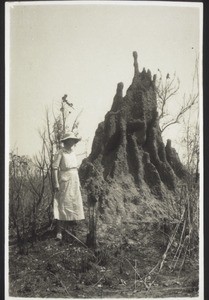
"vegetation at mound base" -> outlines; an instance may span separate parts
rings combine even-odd
[[[47,235],[40,236],[38,241],[33,245],[29,245],[27,254],[22,255],[18,253],[16,245],[10,245],[10,258],[9,262],[10,268],[10,283],[9,288],[10,292],[10,296],[19,297],[92,298],[99,297],[110,297],[121,298],[132,297],[136,298],[157,297],[193,297],[198,295],[198,247],[195,247],[185,259],[184,250],[177,259],[176,254],[179,238],[178,234],[174,234],[176,227],[172,228],[162,227],[155,224],[143,223],[139,230],[137,226],[129,233],[124,228],[120,234],[122,243],[102,243],[94,250],[87,248],[84,243],[83,234],[79,227],[76,228],[76,233],[77,239],[73,238],[68,230],[65,234],[62,242],[55,241],[53,231],[48,231]],[[173,241],[168,250],[168,234],[173,237]]]

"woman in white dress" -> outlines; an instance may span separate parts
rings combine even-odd
[[[57,239],[62,240],[62,233],[61,229],[62,221],[75,221],[84,219],[84,213],[82,200],[80,188],[80,182],[78,174],[76,156],[73,150],[73,147],[80,139],[75,136],[73,132],[65,134],[61,140],[65,147],[59,150],[55,156],[53,164],[55,190],[54,207],[54,217],[57,221],[58,228],[57,235]]]

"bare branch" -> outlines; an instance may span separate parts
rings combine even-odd
[[[168,73],[165,80],[165,83],[162,78],[162,74],[160,70],[158,70],[160,74],[160,78],[156,86],[157,101],[159,113],[159,120],[160,120],[166,116],[166,106],[168,102],[169,99],[176,95],[180,87],[180,82],[178,78],[177,79],[175,73],[171,80],[170,77],[170,75]]]
[[[83,111],[83,108],[78,114],[73,124],[71,131],[73,132],[74,129],[78,127],[78,119]]]

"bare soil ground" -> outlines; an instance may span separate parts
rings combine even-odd
[[[66,298],[124,298],[177,297],[194,297],[198,296],[198,265],[195,261],[195,253],[192,258],[187,257],[183,268],[179,272],[182,260],[183,259],[179,259],[176,269],[172,270],[173,256],[172,251],[168,255],[160,272],[158,267],[151,271],[161,260],[166,247],[161,233],[150,231],[146,235],[124,239],[120,245],[114,243],[110,244],[106,243],[100,244],[96,250],[91,250],[86,247],[71,237],[66,236],[62,242],[55,241],[53,236],[49,236],[41,239],[34,244],[29,246],[28,254],[22,255],[18,254],[18,250],[15,244],[9,247],[9,286],[10,296],[17,297]],[[78,235],[81,241],[83,237]]]

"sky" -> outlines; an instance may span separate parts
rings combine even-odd
[[[73,102],[75,110],[70,114],[70,124],[82,109],[79,121],[79,133],[83,140],[77,147],[77,154],[84,152],[87,138],[87,150],[90,154],[92,143],[98,124],[103,121],[106,113],[110,110],[118,82],[124,82],[124,96],[132,81],[134,73],[132,51],[138,51],[139,70],[150,69],[154,76],[159,68],[163,74],[177,74],[181,84],[178,99],[173,100],[173,111],[180,104],[183,94],[188,94],[191,89],[195,60],[198,54],[201,58],[201,13],[200,4],[185,4],[160,3],[126,2],[115,4],[111,2],[101,3],[57,2],[33,2],[28,3],[23,2],[7,4],[6,27],[7,38],[6,79],[7,126],[9,150],[17,150],[18,154],[32,156],[41,150],[41,140],[38,132],[45,127],[45,109],[58,113],[62,96],[67,93],[69,102]],[[181,129],[180,125],[176,125],[164,136],[177,142]]]

